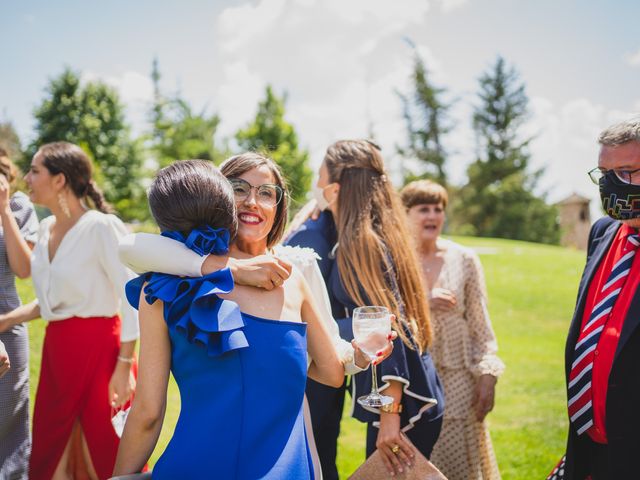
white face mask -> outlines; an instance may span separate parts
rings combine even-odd
[[[324,195],[324,190],[327,188],[322,188],[315,185],[313,187],[313,194],[317,204],[317,207],[322,211],[326,210],[330,204],[326,199]]]

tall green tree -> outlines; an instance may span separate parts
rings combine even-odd
[[[226,152],[217,150],[214,140],[214,136],[220,121],[217,114],[208,114],[205,107],[199,112],[194,112],[190,104],[178,95],[171,97],[165,97],[160,88],[161,75],[157,58],[153,62],[151,77],[154,85],[154,99],[150,115],[152,125],[151,146],[154,156],[161,168],[179,159],[198,159],[211,160],[218,164]]]
[[[397,147],[398,153],[407,160],[416,160],[420,162],[419,170],[405,173],[405,182],[423,178],[429,178],[443,185],[447,185],[446,165],[447,153],[443,145],[443,137],[453,129],[453,124],[448,112],[452,104],[447,102],[443,98],[448,91],[444,88],[434,86],[429,77],[429,72],[423,59],[415,52],[412,76],[412,91],[407,94],[398,93],[403,106],[403,113],[407,130],[407,145]]]
[[[141,212],[140,201],[144,195],[140,183],[142,157],[138,143],[131,140],[129,127],[125,121],[124,108],[116,91],[102,82],[90,82],[82,86],[77,73],[67,68],[59,76],[52,79],[46,89],[45,97],[40,105],[34,111],[36,122],[36,137],[28,149],[30,158],[41,144],[57,141],[66,141],[78,144],[89,154],[98,170],[98,178],[108,201],[112,203],[121,215],[127,219],[136,218]]]
[[[286,96],[278,97],[270,86],[266,86],[264,101],[259,102],[258,109],[255,119],[245,128],[240,130],[236,133],[236,139],[240,147],[245,150],[251,150],[263,152],[275,161],[281,168],[286,178],[294,206],[303,204],[311,183],[312,173],[308,164],[309,158],[309,152],[300,148],[297,134],[292,124],[285,120],[285,112]]]
[[[529,146],[532,138],[524,138],[521,127],[528,117],[528,98],[517,71],[508,65],[502,57],[498,57],[493,66],[479,78],[478,105],[474,108],[473,123],[477,144],[477,159],[467,168],[468,184],[459,190],[452,220],[454,230],[476,235],[508,238],[556,244],[559,240],[556,207],[546,204],[544,198],[534,193],[543,170],[529,171]]]

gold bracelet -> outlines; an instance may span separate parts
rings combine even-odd
[[[383,405],[380,409],[382,412],[387,413],[399,414],[402,412],[403,408],[402,404],[394,402],[393,403],[385,405]]]
[[[117,360],[126,363],[133,364],[134,362],[134,358],[132,357],[125,357],[118,355]]]

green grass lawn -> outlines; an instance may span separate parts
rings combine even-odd
[[[461,243],[478,249],[485,270],[490,298],[489,308],[498,339],[501,356],[508,368],[498,384],[495,411],[488,417],[501,471],[504,479],[543,479],[564,451],[566,421],[563,370],[563,353],[565,336],[574,306],[579,278],[584,264],[584,253],[557,247],[494,239],[455,238]],[[364,426],[345,415],[339,445],[338,462],[342,478],[346,478],[364,460]],[[151,465],[155,462],[169,440],[179,412],[179,392],[172,381],[168,395],[168,409],[160,440],[151,460]],[[44,321],[35,321],[30,324],[31,354],[31,385],[32,399],[36,390],[44,326]],[[30,281],[19,282],[20,294],[24,300],[33,299]]]

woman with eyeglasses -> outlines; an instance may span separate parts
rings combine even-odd
[[[316,262],[317,256],[311,249],[278,246],[285,228],[288,208],[284,180],[278,167],[272,160],[258,153],[250,152],[232,157],[221,165],[221,172],[230,182],[233,189],[237,212],[238,230],[232,249],[234,260],[244,260],[271,253],[293,264],[305,279],[323,322],[331,336],[332,342],[344,367],[343,373],[349,374],[358,372],[368,367],[370,361],[356,346],[340,338],[337,326],[331,314],[331,308],[323,279]],[[123,240],[120,251],[122,260],[133,269],[140,272],[147,271],[163,272],[181,276],[195,277],[218,270],[213,255],[202,257],[175,240],[153,234],[135,234]],[[314,478],[322,478],[312,437],[310,435],[310,447],[314,463]],[[380,353],[378,362],[387,357],[393,348],[391,343]],[[282,288],[282,279],[274,275],[274,286]],[[257,301],[261,293],[259,289],[254,289]],[[311,428],[309,423],[306,430],[310,434]]]

